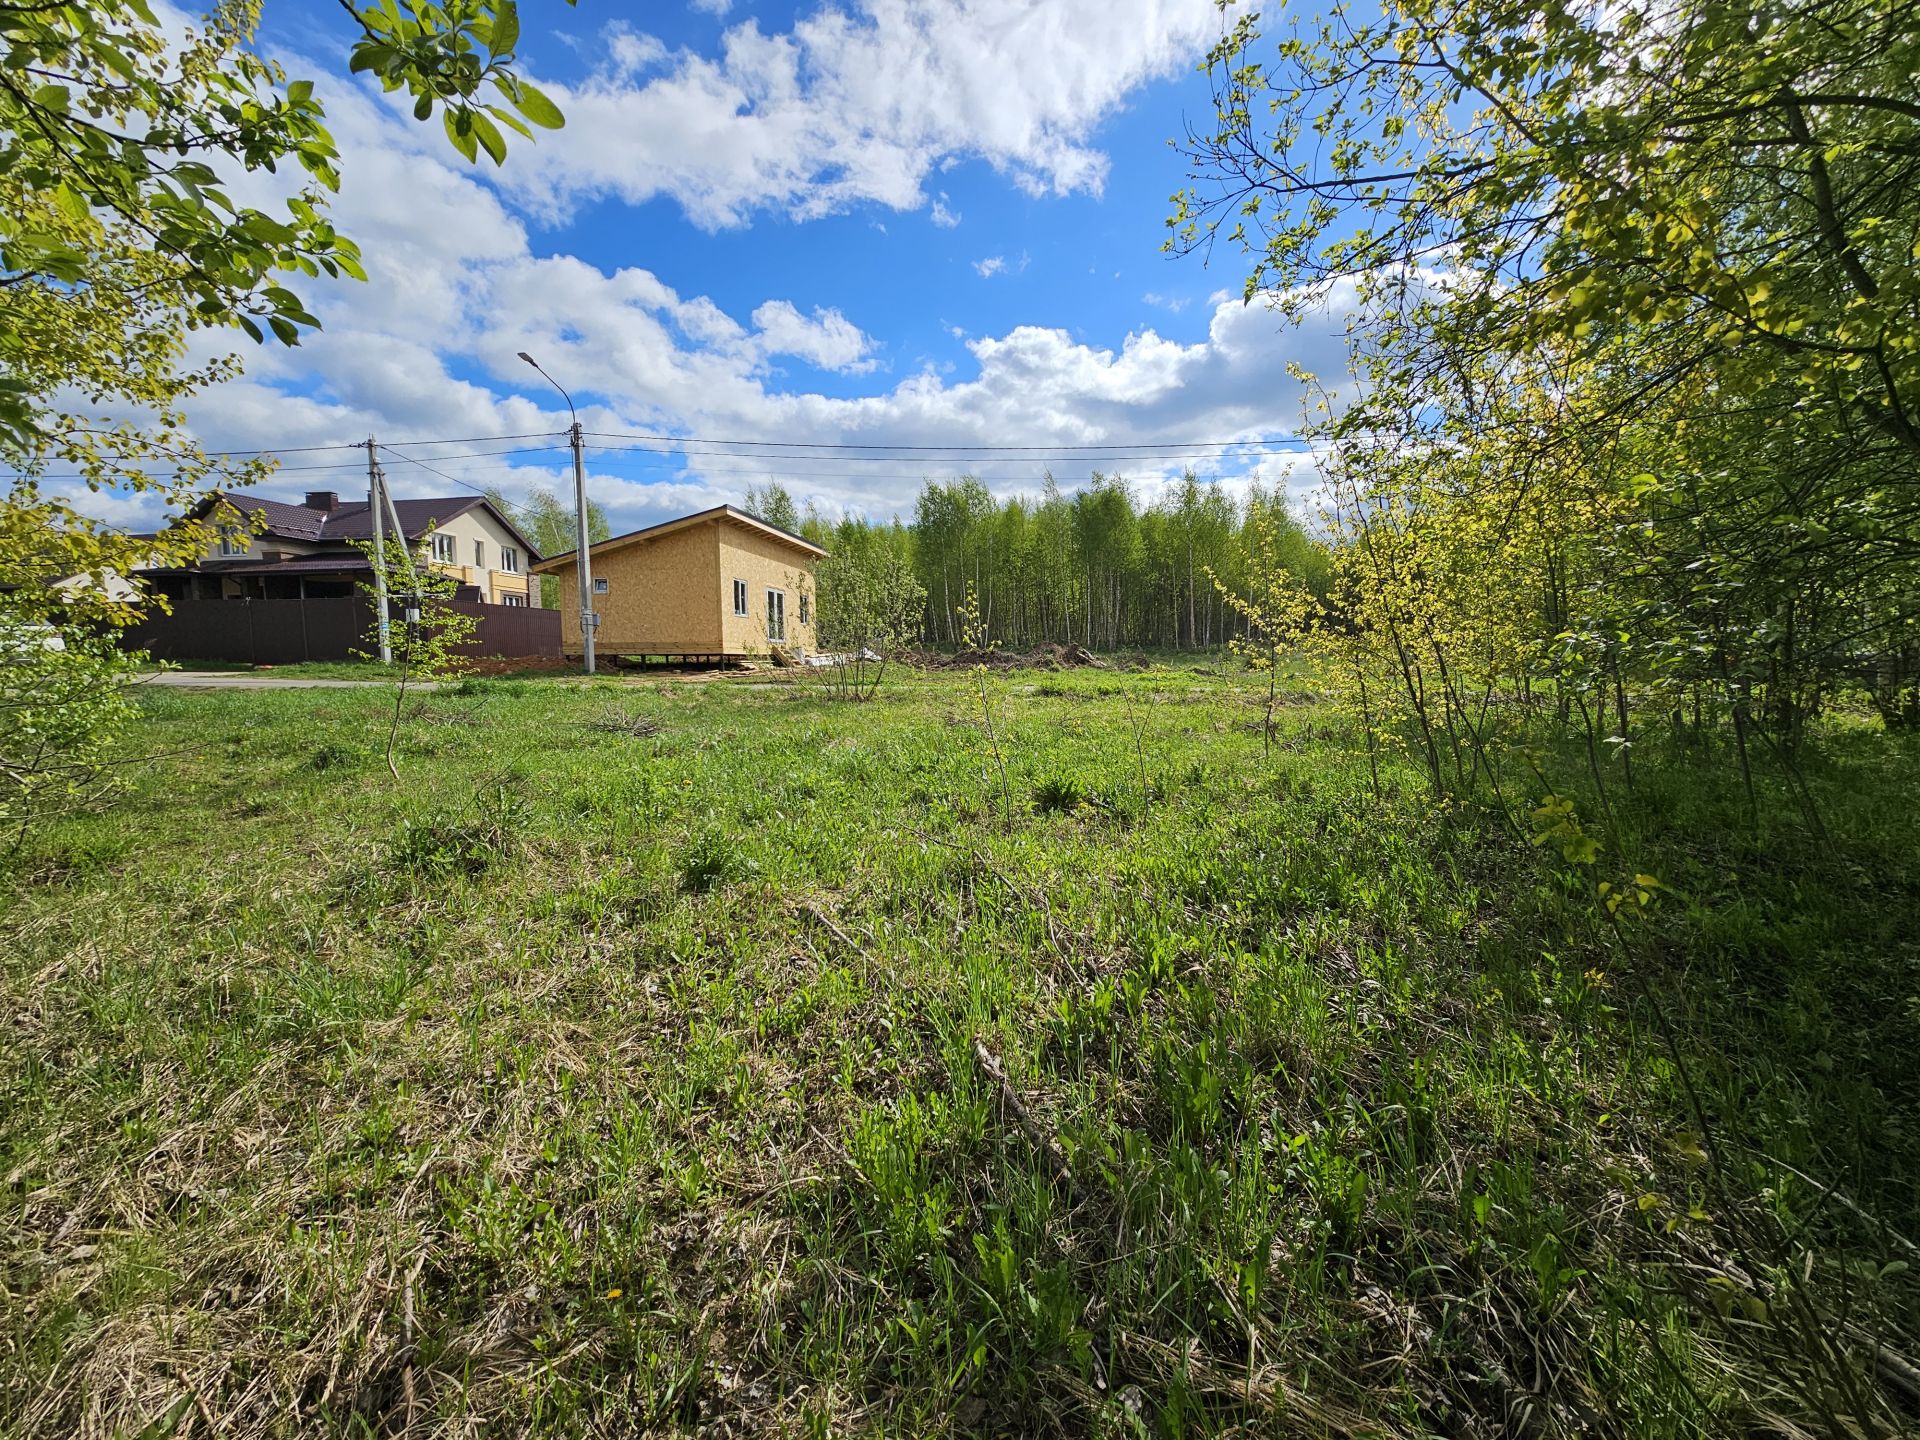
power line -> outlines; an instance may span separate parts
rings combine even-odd
[[[770,457],[740,456],[736,458],[755,463],[733,466],[720,466],[702,462],[695,468],[673,474],[763,476],[767,478],[806,481],[824,479],[847,479],[878,482],[887,481],[915,483],[929,478],[928,472],[828,471],[813,469],[771,469],[763,462]],[[652,455],[663,461],[679,458],[664,452],[623,452],[617,447],[589,447],[589,456],[633,454],[635,459],[619,462],[625,464],[638,463],[638,454]],[[991,465],[1033,465],[1045,463],[1001,459],[987,462]],[[1024,475],[996,474],[978,478],[1013,480],[1032,478]],[[1197,456],[1191,458],[1205,464],[1233,457]],[[953,462],[930,460],[928,465],[955,469]],[[1147,463],[1156,457],[1137,457],[1136,463]],[[856,458],[821,456],[817,460]],[[1206,473],[1217,475],[1224,474],[1215,467]],[[1087,463],[1077,458],[1067,464]],[[985,468],[967,465],[967,471]]]
[[[489,494],[486,489],[447,473],[424,461],[408,455],[394,451],[394,457],[425,469],[441,478],[481,495],[492,504],[499,504],[532,520],[539,519],[537,512]],[[379,442],[378,448],[385,450],[390,449],[385,442]]]
[[[1174,463],[1184,461],[1217,461],[1237,458],[1229,452],[1177,451],[1162,453],[1050,453],[1015,455],[998,452],[954,451],[941,455],[816,453],[754,453],[633,446],[591,446],[594,453],[650,455],[698,460],[728,458],[761,463],[778,460],[813,463],[836,460],[845,463],[956,465],[1080,465],[1092,463]],[[1303,441],[1296,445],[1266,447],[1281,453],[1305,453],[1311,448]]]
[[[566,435],[565,431],[554,431],[472,437],[457,437],[387,442],[379,442],[383,448],[396,447],[409,447],[436,444],[458,444],[491,443],[502,441],[530,439],[543,439]],[[537,448],[551,449],[566,447],[550,446]],[[511,452],[489,452],[494,453],[515,453]]]
[[[567,450],[565,445],[553,445],[480,451],[464,451],[428,457],[437,460],[447,460],[547,453]],[[364,468],[363,461],[336,465],[279,466],[272,475],[359,472]],[[19,473],[0,478],[46,480],[84,480],[91,478],[81,472],[29,476]],[[407,442],[414,444],[435,444],[458,443],[449,441]],[[501,470],[513,470],[518,466],[486,467]],[[401,459],[414,458],[400,454]]]
[[[1185,455],[1205,451],[1301,442],[1257,439],[1214,441],[1125,442],[1086,445],[1052,443],[943,445],[906,442],[889,443],[764,441],[717,437],[675,436],[634,432],[583,432],[591,438],[636,440],[663,443],[679,448],[690,444],[837,451],[922,451],[968,453],[1036,451],[1054,455],[1096,451],[1095,459],[1117,452],[1174,451]]]
[[[831,456],[852,462],[917,460],[934,456],[996,455],[1015,460],[1073,459],[1077,461],[1129,458],[1206,458],[1245,448],[1299,448],[1306,443],[1298,438],[1069,444],[1056,442],[949,444],[909,442],[812,442],[800,440],[758,440],[734,437],[682,436],[645,432],[582,432],[594,439],[641,442],[627,447],[595,447],[604,451],[624,449],[648,453],[724,456],[746,450],[755,459],[804,459]],[[555,438],[565,432],[522,432],[510,434],[383,441],[380,446],[397,451],[424,446],[487,444],[521,440]],[[359,443],[342,442],[338,444],[199,451],[207,459],[347,452],[362,449]],[[280,474],[335,468],[357,468],[357,462],[351,465],[281,466]],[[164,462],[168,457],[105,452],[107,458]],[[474,453],[496,454],[531,453],[563,447],[548,446]]]

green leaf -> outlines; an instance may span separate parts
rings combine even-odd
[[[449,109],[443,113],[444,128],[449,139],[456,149],[470,162],[476,159],[478,151],[478,143],[470,123],[464,113]]]
[[[518,117],[498,106],[489,105],[485,108],[490,115],[526,138],[533,139],[533,133]]]
[[[518,85],[518,95],[514,103],[519,112],[535,125],[547,129],[563,128],[565,121],[564,116],[555,104],[530,82],[521,79]]]
[[[44,84],[33,90],[32,103],[40,108],[66,114],[70,104],[70,93],[68,87],[58,84]]]
[[[472,129],[480,145],[497,166],[503,163],[506,156],[506,145],[498,129],[487,115],[476,109],[470,112],[469,116]]]
[[[492,28],[489,46],[496,57],[510,55],[516,46],[520,31],[516,5],[513,0],[499,0]]]

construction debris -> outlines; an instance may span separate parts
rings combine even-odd
[[[594,719],[582,722],[586,728],[604,732],[622,734],[636,738],[647,738],[660,734],[663,728],[661,722],[650,716],[617,709],[609,711]]]
[[[1078,644],[1065,645],[1047,643],[1024,653],[993,649],[968,649],[951,653],[925,652],[913,659],[920,668],[939,670],[966,669],[981,667],[998,670],[1033,669],[1059,670],[1079,668],[1109,668],[1107,662]]]

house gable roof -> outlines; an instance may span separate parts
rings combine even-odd
[[[590,555],[596,558],[641,542],[656,540],[683,529],[710,522],[733,523],[815,558],[826,558],[828,551],[802,537],[731,505],[720,505],[706,510],[597,542],[590,546]],[[574,565],[577,551],[566,551],[541,561],[531,568],[537,572],[548,573]]]
[[[365,542],[373,538],[371,511],[368,501],[346,501],[324,511],[250,495],[220,492],[202,502],[193,514],[203,516],[222,500],[249,520],[260,514],[265,521],[264,535],[314,544]],[[408,542],[416,542],[429,531],[475,509],[483,509],[525,549],[530,562],[539,560],[539,551],[492,502],[480,495],[461,497],[395,500],[394,505]]]

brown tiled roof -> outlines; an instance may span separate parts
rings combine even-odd
[[[251,495],[223,492],[218,497],[250,520],[256,514],[264,516],[266,535],[312,543],[346,543],[373,539],[370,505],[365,500],[343,502],[325,511]],[[408,541],[416,541],[430,529],[446,523],[477,507],[484,508],[509,531],[526,551],[529,561],[539,560],[539,552],[503,514],[481,495],[462,497],[396,500],[394,504]],[[209,500],[201,509],[202,514],[216,502]]]

